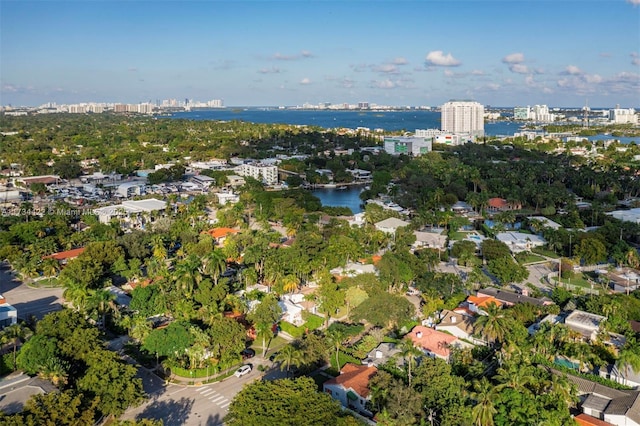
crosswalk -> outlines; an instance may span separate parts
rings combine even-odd
[[[225,409],[230,405],[231,401],[223,395],[219,393],[214,389],[208,386],[199,388],[195,390],[213,403],[219,406],[220,408]]]

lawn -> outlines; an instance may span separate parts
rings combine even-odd
[[[532,248],[532,252],[537,253],[554,259],[558,259],[561,257],[556,253],[554,252],[540,247]]]
[[[307,313],[303,313],[306,321],[302,326],[298,327],[292,324],[285,321],[280,322],[280,326],[281,330],[296,338],[302,337],[305,332],[314,330],[320,328],[324,323],[324,319],[321,317],[313,314]]]
[[[360,365],[361,361],[350,355],[340,351],[338,356],[340,365],[336,367],[336,363],[335,348],[331,354],[329,358],[331,367],[327,369],[327,373],[331,374],[331,375],[335,376],[339,375],[339,370],[347,363],[352,363]]]
[[[531,263],[544,261],[546,260],[544,257],[529,253],[525,256],[521,257],[517,256],[518,260],[521,265]]]
[[[275,336],[269,343],[268,339],[266,342],[267,346],[267,356],[274,352],[278,351],[280,349],[285,346],[289,342],[280,336]],[[250,347],[256,351],[256,355],[261,355],[263,350],[262,345],[262,338],[257,338]]]

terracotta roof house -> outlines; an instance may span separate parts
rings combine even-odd
[[[234,229],[225,227],[221,227],[217,228],[213,228],[209,230],[202,232],[209,235],[215,240],[217,244],[222,244],[226,238],[230,235],[239,233],[239,230]]]
[[[421,349],[426,355],[448,361],[450,354],[450,346],[454,345],[458,342],[458,338],[454,336],[423,326],[414,326],[411,332],[407,334],[407,337],[412,340],[415,346]]]
[[[503,303],[492,296],[486,296],[480,295],[474,296],[472,295],[467,297],[467,302],[469,310],[475,313],[484,315],[487,313],[484,311],[490,304],[494,304],[502,308]]]
[[[591,416],[582,413],[574,417],[574,419],[578,425],[583,426],[613,426],[612,424]]]
[[[518,210],[522,209],[521,203],[508,203],[506,199],[495,197],[497,198],[490,198],[488,201],[488,211],[499,211]]]
[[[53,259],[57,260],[61,264],[66,264],[70,260],[77,258],[79,255],[85,251],[85,247],[80,247],[82,248],[78,248],[61,252],[54,253],[50,255],[44,256],[42,258],[43,260],[48,259]]]
[[[323,391],[327,393],[334,399],[340,402],[343,407],[351,409],[360,413],[366,416],[372,416],[372,412],[367,409],[366,404],[370,399],[369,381],[377,372],[376,366],[360,365],[346,363],[340,371],[340,375],[323,383]]]

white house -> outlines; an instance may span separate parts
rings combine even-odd
[[[0,295],[0,329],[17,323],[17,309],[8,303],[4,297],[4,296]]]
[[[396,230],[401,227],[405,227],[411,224],[403,220],[391,217],[391,218],[386,219],[376,223],[375,224],[376,229],[389,234],[395,234]]]
[[[128,198],[134,196],[138,196],[146,194],[146,184],[139,182],[127,182],[119,185],[116,191],[115,195],[124,198]]]
[[[340,371],[340,375],[323,383],[323,391],[328,394],[334,399],[340,402],[343,407],[353,410],[367,416],[373,415],[367,408],[367,403],[370,399],[369,381],[377,372],[376,366],[360,365],[346,363]]]
[[[153,212],[163,211],[167,205],[166,201],[151,198],[150,199],[140,200],[131,200],[125,201],[120,204],[102,207],[94,209],[93,212],[97,215],[100,222],[105,224],[110,222],[114,218],[123,218],[134,226],[137,224],[144,225],[141,220],[140,216],[146,213],[150,214]]]
[[[303,308],[299,306],[287,298],[282,298],[278,303],[282,311],[282,320],[290,323],[296,326],[301,326],[305,322],[302,317],[302,312]]]
[[[567,327],[581,334],[586,338],[590,340],[595,340],[600,329],[600,325],[607,317],[578,310],[574,310],[566,317],[564,322]]]
[[[545,239],[536,235],[528,234],[517,232],[501,232],[496,235],[496,239],[506,244],[513,253],[531,250],[532,248],[544,246],[546,243]]]
[[[233,204],[238,203],[240,199],[240,196],[231,192],[217,192],[213,194],[217,197],[219,205]]]
[[[446,249],[448,236],[436,233],[430,232],[413,231],[416,239],[412,246],[413,249],[429,248],[433,249],[442,250]]]

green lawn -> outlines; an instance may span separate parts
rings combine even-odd
[[[518,257],[520,265],[521,264],[526,264],[536,262],[546,261],[544,257],[533,254],[528,254],[523,258]]]
[[[558,259],[561,257],[553,251],[537,247],[533,249],[532,248],[532,252],[537,253],[554,259]]]
[[[360,365],[361,361],[350,355],[340,351],[338,356],[340,365],[336,367],[335,347],[329,358],[331,367],[327,369],[327,373],[332,374],[330,375],[336,376],[339,374],[339,370],[347,363],[352,363]]]
[[[267,352],[266,356],[268,357],[271,353],[278,351],[289,342],[280,336],[275,336],[270,342],[266,341],[267,348]],[[261,355],[263,350],[262,345],[262,338],[257,338],[250,347],[256,352],[256,355]]]
[[[320,328],[324,323],[324,318],[313,314],[307,313],[305,316],[306,322],[302,326],[298,327],[292,324],[285,321],[281,321],[280,324],[281,330],[296,338],[302,337],[305,332],[314,330]]]

